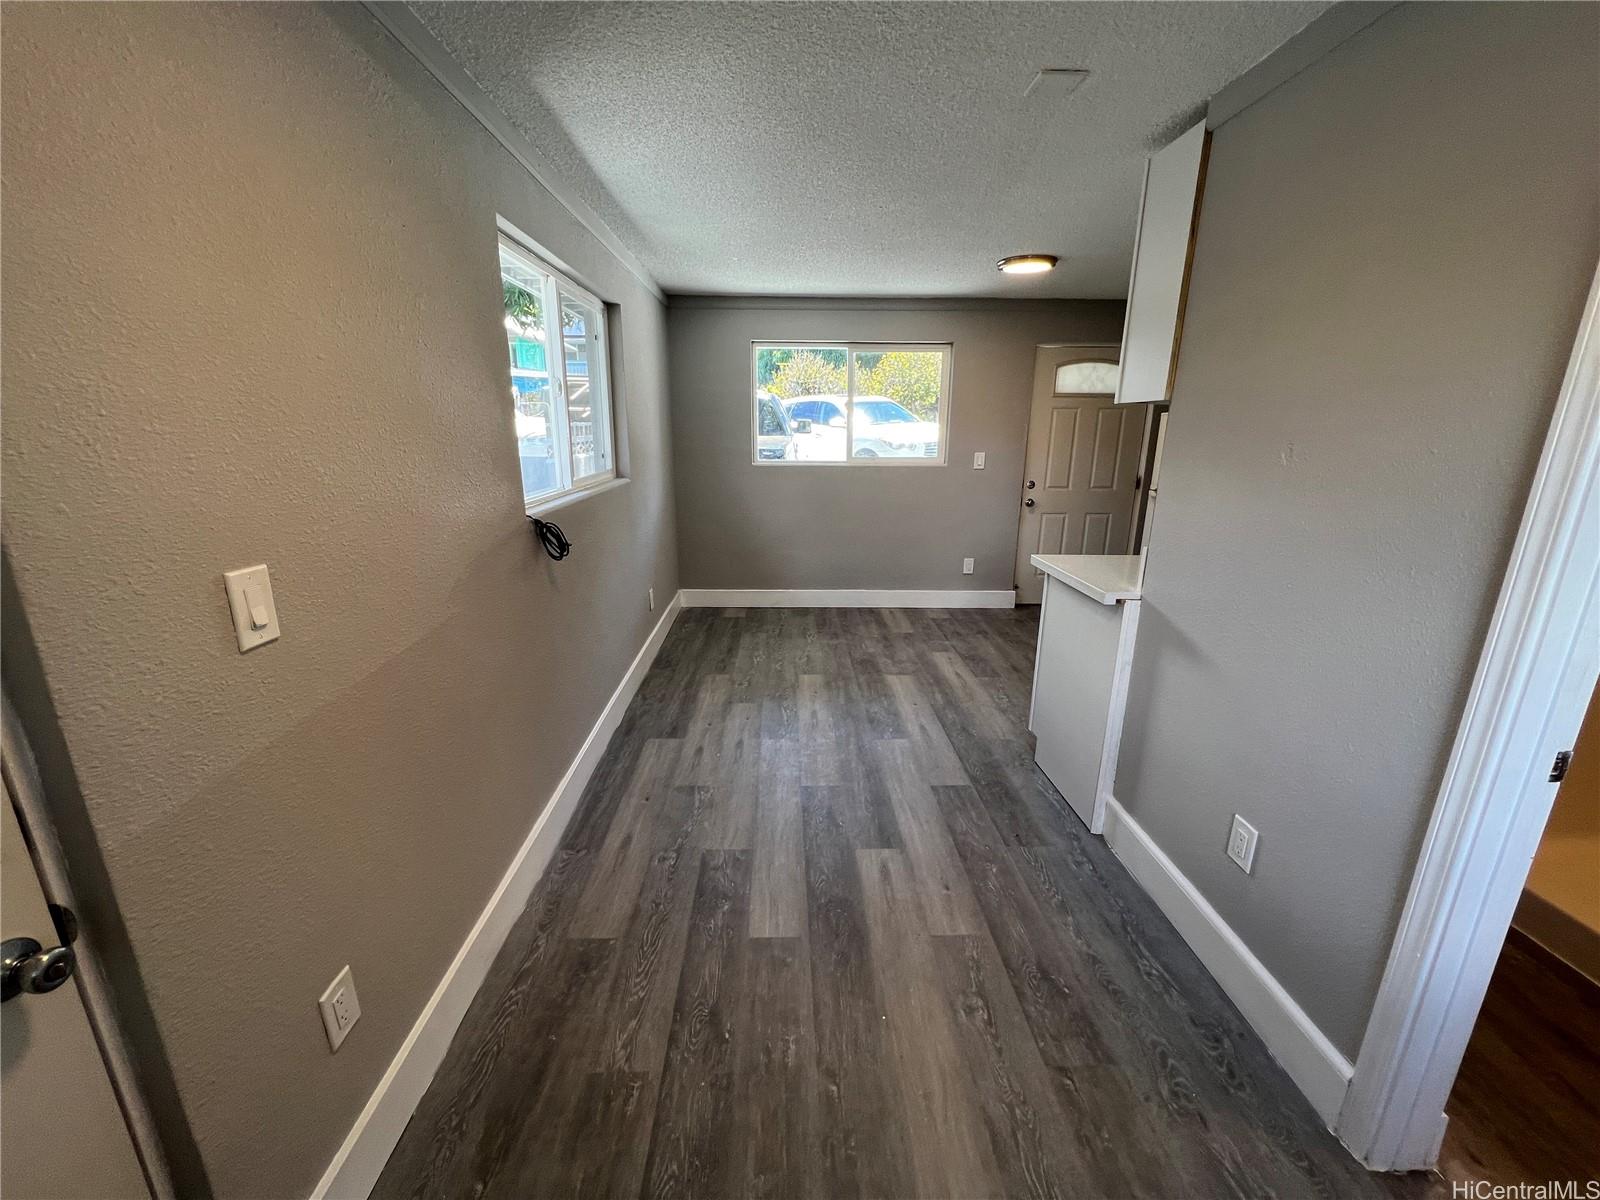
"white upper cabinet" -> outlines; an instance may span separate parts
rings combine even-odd
[[[1122,342],[1120,376],[1115,399],[1118,404],[1169,401],[1177,360],[1195,228],[1198,220],[1210,135],[1202,121],[1147,161]]]

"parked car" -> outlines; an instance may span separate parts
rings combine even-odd
[[[859,458],[936,458],[940,449],[938,423],[922,420],[894,400],[880,396],[864,396],[855,400],[853,426],[853,456]],[[845,397],[824,395],[802,397],[784,402],[791,425],[803,420],[810,423],[809,432],[797,437],[797,457],[804,461],[838,461],[845,457]]]
[[[775,461],[792,460],[797,457],[794,434],[789,417],[779,399],[766,391],[758,391],[756,395],[756,451],[757,459],[763,461]]]

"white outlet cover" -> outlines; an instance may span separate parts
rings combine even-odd
[[[974,574],[975,560],[969,557],[963,559],[962,570],[963,574]]]
[[[350,966],[346,965],[328,986],[319,1000],[319,1007],[331,1051],[337,1051],[350,1030],[359,1019],[361,1011]]]
[[[1226,855],[1248,875],[1252,870],[1258,839],[1258,830],[1235,813],[1230,831]]]

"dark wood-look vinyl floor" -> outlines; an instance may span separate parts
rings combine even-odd
[[[598,769],[549,870],[505,946],[373,1194],[377,1197],[1130,1197],[1390,1196],[1423,1194],[1424,1179],[1369,1176],[1334,1140],[1168,923],[1099,840],[1088,835],[1034,766],[1026,723],[1038,610],[697,610],[682,612]]]
[[[1600,988],[1514,929],[1502,952],[1447,1107],[1449,1121],[1439,1166],[1450,1182],[1483,1181],[1502,1186],[1600,1178]]]

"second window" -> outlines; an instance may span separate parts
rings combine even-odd
[[[500,260],[516,434],[520,456],[525,506],[533,507],[615,478],[605,308],[600,300],[502,234],[500,241]]]
[[[753,348],[753,461],[758,462],[813,463],[944,462],[951,364],[950,345],[866,343],[756,343]]]

